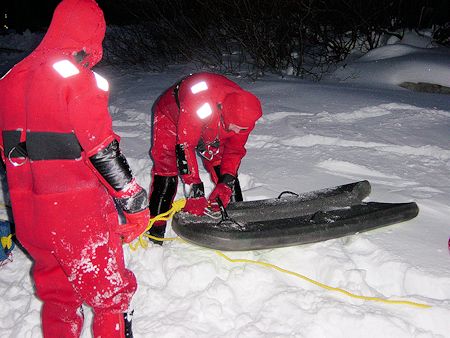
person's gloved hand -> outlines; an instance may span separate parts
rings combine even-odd
[[[145,209],[136,213],[131,213],[123,212],[126,220],[126,224],[119,225],[116,231],[121,237],[123,242],[128,243],[132,242],[132,241],[139,236],[147,229],[150,218],[150,214],[148,208]]]
[[[226,207],[229,203],[232,195],[232,191],[231,187],[224,183],[219,183],[212,192],[209,197],[209,202],[210,206],[213,211],[219,211],[220,209],[217,200],[218,197],[221,201],[224,207]]]
[[[207,199],[203,196],[199,197],[195,198],[196,197],[187,198],[186,203],[183,209],[183,211],[196,215],[200,216],[205,214],[205,208],[209,207],[208,206],[208,202]]]

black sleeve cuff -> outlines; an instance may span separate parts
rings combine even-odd
[[[188,195],[188,198],[200,198],[205,196],[204,189],[204,184],[202,183],[195,183],[197,184],[192,184],[191,189]]]
[[[116,200],[118,204],[122,209],[124,211],[131,214],[139,212],[147,208],[148,206],[148,202],[147,193],[145,189],[143,189],[136,194],[130,197],[116,199]]]

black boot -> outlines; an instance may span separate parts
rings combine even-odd
[[[176,193],[178,180],[178,176],[165,176],[153,175],[153,177],[149,202],[150,215],[153,217],[170,210],[174,198]],[[156,221],[147,233],[155,237],[164,238],[166,223],[165,221]],[[162,245],[162,241],[155,240],[150,238],[149,240],[157,244]]]
[[[243,201],[243,196],[238,177],[236,176],[233,187],[232,188],[232,194],[230,200],[230,202],[236,202]],[[219,178],[219,183],[221,180],[220,169],[220,165],[216,166],[215,165],[214,169],[218,178]]]
[[[117,337],[118,332],[120,335],[120,337],[133,338],[132,325],[132,317],[134,311],[130,311],[123,313],[109,312],[105,312],[99,311],[94,314],[94,319],[92,328],[93,330],[93,337]],[[58,335],[59,338],[62,335]]]
[[[147,231],[147,234],[158,238],[164,238],[166,227],[166,221],[158,221],[153,223],[152,227]],[[151,238],[147,238],[150,239],[148,240],[156,244],[161,245],[163,244],[163,241]]]
[[[127,313],[123,313],[124,319],[124,335],[125,333],[124,337],[127,338],[133,338],[132,325],[132,318],[134,311],[134,310],[132,311]]]
[[[233,188],[232,189],[232,195],[230,199],[230,202],[238,202],[243,201],[243,196],[238,177],[236,177]]]

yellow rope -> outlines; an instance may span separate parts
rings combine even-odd
[[[138,237],[137,241],[133,243],[129,243],[129,246],[132,251],[136,251],[140,247],[144,248],[144,249],[148,247],[148,241],[144,238],[148,238],[159,241],[170,241],[177,240],[177,237],[171,238],[161,238],[154,236],[148,234],[147,232],[153,225],[157,221],[166,221],[172,218],[175,213],[181,211],[185,205],[186,201],[185,199],[181,199],[173,202],[171,209],[166,212],[160,214],[149,220],[149,223],[144,233]]]
[[[401,304],[415,307],[424,308],[431,308],[430,305],[418,303],[410,301],[395,300],[383,299],[382,298],[357,295],[342,289],[336,287],[332,287],[314,280],[298,273],[288,270],[282,268],[273,264],[264,262],[246,259],[235,259],[231,258],[223,253],[219,251],[215,251],[216,254],[230,262],[235,263],[246,263],[258,265],[274,269],[281,272],[300,278],[322,288],[330,291],[339,292],[350,297],[364,300],[369,301],[381,302],[391,304]]]
[[[431,308],[431,305],[403,300],[392,300],[369,296],[357,295],[340,288],[330,286],[314,280],[301,274],[288,270],[282,268],[273,264],[264,262],[246,259],[235,259],[231,258],[220,251],[214,250],[217,255],[232,263],[243,263],[252,264],[274,269],[274,270],[294,276],[327,290],[341,293],[352,298],[360,299],[368,301],[380,302],[390,304],[404,305],[421,308]],[[169,220],[177,212],[183,208],[185,204],[185,198],[174,202],[170,210],[155,217],[150,220],[146,232],[150,229],[157,220]],[[135,245],[131,243],[129,245],[132,251],[136,251],[139,247],[148,248],[148,241],[142,237],[145,237],[161,241],[168,241],[179,240],[179,237],[169,238],[161,238],[149,235],[145,233],[139,237]]]

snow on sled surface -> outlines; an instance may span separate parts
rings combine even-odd
[[[215,219],[208,216],[195,216],[181,212],[175,215],[171,226],[179,236],[198,245],[214,249],[229,251],[238,251],[264,249],[311,243],[349,235],[412,219],[418,214],[418,208],[415,202],[405,203],[379,203],[373,202],[365,203],[361,201],[370,194],[370,185],[368,181],[362,181],[306,193],[294,197],[283,195],[279,198],[256,201],[232,203],[227,209],[227,214]]]
[[[245,202],[230,203],[227,209],[229,216],[235,218],[245,217],[245,221],[265,219],[277,219],[291,217],[313,213],[319,210],[327,210],[330,208],[343,207],[359,203],[370,194],[371,190],[370,183],[366,180],[338,186],[304,193],[299,195],[288,192],[281,193],[279,197],[270,199]]]

